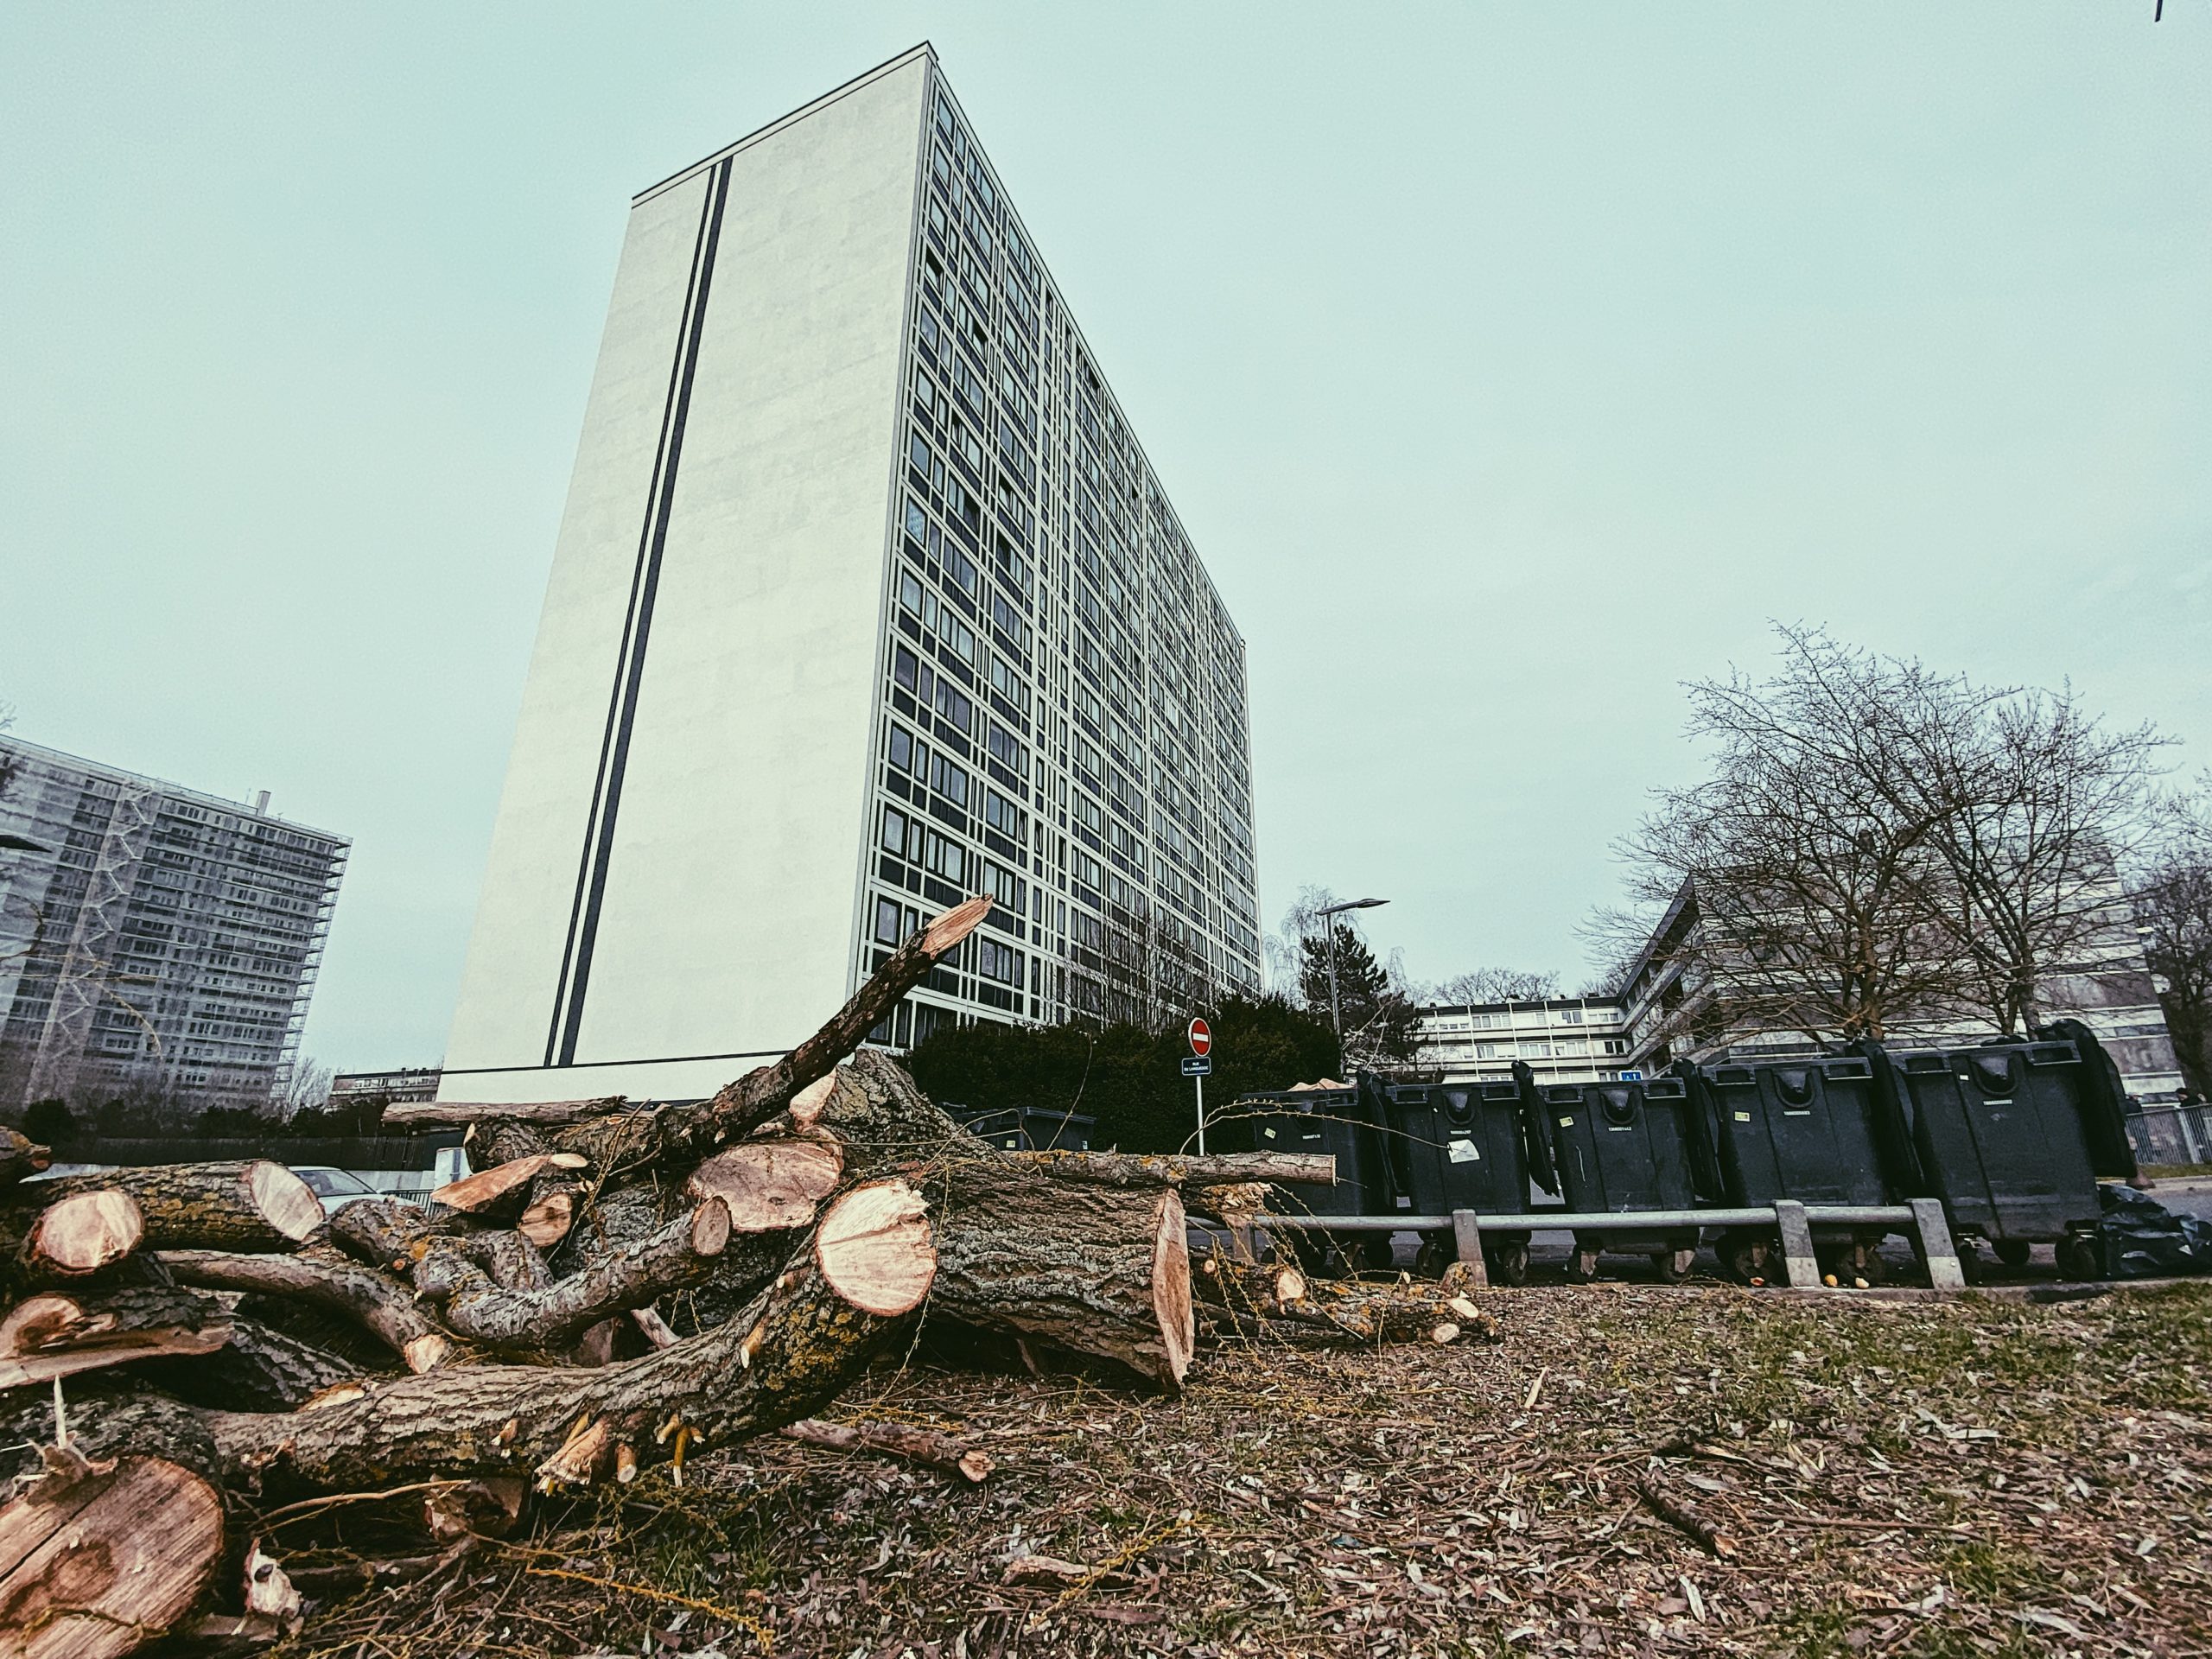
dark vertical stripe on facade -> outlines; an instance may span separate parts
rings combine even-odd
[[[713,171],[702,208],[660,435],[611,694],[608,715],[546,1048],[545,1065],[573,1065],[593,958],[690,399],[732,166],[727,159]]]

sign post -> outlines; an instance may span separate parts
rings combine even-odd
[[[1199,1156],[1205,1154],[1205,1116],[1204,1106],[1204,1077],[1210,1072],[1211,1038],[1210,1026],[1202,1017],[1193,1017],[1187,1025],[1186,1038],[1192,1055],[1183,1062],[1182,1070],[1193,1079],[1196,1094],[1197,1149]]]

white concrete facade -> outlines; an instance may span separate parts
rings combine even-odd
[[[908,478],[910,445],[938,428],[914,406],[950,288],[943,212],[931,222],[932,155],[954,118],[932,54],[921,47],[644,193],[633,203],[558,541],[445,1063],[444,1098],[696,1097],[798,1041],[836,1007],[868,964],[889,883],[906,897],[903,921],[941,906],[945,884],[879,864],[892,726],[918,718],[893,676],[901,590],[918,573],[953,588],[918,542],[902,563],[904,526],[945,516],[945,476]],[[982,557],[964,562],[968,643],[964,733],[919,731],[963,776],[950,849],[931,855],[964,890],[1004,886],[994,944],[970,942],[997,981],[1022,980],[1054,914],[1065,953],[1065,836],[1052,859],[1047,756],[1054,677],[1042,651],[991,652],[991,569]],[[968,340],[963,397],[1028,420],[1031,442],[1057,358],[995,340],[993,283],[1014,282],[1011,211],[979,183],[999,217],[958,271],[991,339]],[[1001,476],[995,450],[950,487],[982,526],[1039,529],[1052,516],[1035,477]],[[925,1001],[949,1015],[1050,1017],[1065,1004],[979,981],[967,957]],[[1032,540],[1012,560],[1046,579],[1016,594],[1021,643],[1067,637],[1048,544]],[[1020,802],[1024,843],[985,854],[985,794],[996,812]],[[982,675],[993,661],[1021,711],[995,728]],[[986,785],[985,734],[1019,754],[1020,776]],[[1236,756],[1243,758],[1242,641],[1236,642]]]

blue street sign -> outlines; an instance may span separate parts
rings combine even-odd
[[[1624,1069],[1618,1072],[1618,1079],[1624,1081],[1643,1081],[1644,1075],[1641,1069]]]
[[[1188,1056],[1181,1060],[1181,1074],[1187,1077],[1204,1077],[1211,1074],[1211,1064],[1210,1058],[1202,1056]]]

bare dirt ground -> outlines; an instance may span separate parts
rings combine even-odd
[[[318,1610],[284,1658],[439,1659],[589,1653],[963,1656],[1039,1654],[2212,1654],[2212,1287],[2117,1294],[2056,1305],[1791,1297],[1719,1287],[1603,1286],[1489,1293],[1502,1342],[1319,1355],[1235,1346],[1206,1354],[1181,1401],[1149,1400],[1079,1381],[891,1368],[841,1402],[837,1417],[918,1422],[976,1438],[1001,1463],[981,1489],[887,1461],[772,1440],[693,1459],[680,1489],[662,1474],[566,1510],[520,1541],[482,1544],[424,1580]],[[351,1542],[372,1548],[378,1519],[363,1505]]]

